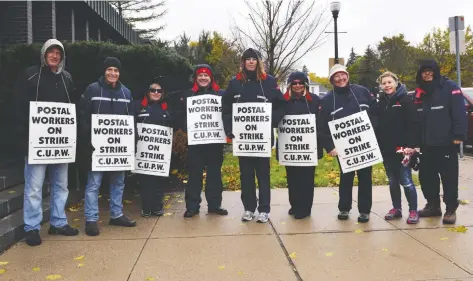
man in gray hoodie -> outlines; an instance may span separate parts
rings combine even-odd
[[[24,212],[24,220],[27,245],[36,246],[42,244],[39,232],[42,219],[42,190],[47,170],[51,191],[51,224],[48,234],[53,235],[59,235],[74,236],[78,234],[78,230],[69,226],[67,220],[65,212],[65,206],[68,196],[68,164],[28,164],[29,123],[29,110],[31,101],[48,102],[71,103],[71,95],[74,90],[72,79],[70,74],[64,70],[65,62],[65,54],[63,45],[57,39],[50,39],[43,46],[41,50],[41,65],[31,66],[21,73],[18,79],[15,92],[16,105],[15,128],[21,153],[25,158],[25,166],[24,173],[25,177]]]

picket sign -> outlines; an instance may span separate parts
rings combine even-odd
[[[329,122],[329,126],[332,137],[338,156],[341,167],[343,173],[346,173],[362,169],[383,162],[382,156],[375,134],[372,124],[366,111],[362,111],[352,115]]]
[[[172,128],[158,125],[139,123],[137,125],[138,140],[135,161],[135,169],[131,172],[135,173],[156,176],[168,177],[169,173],[172,153],[172,148],[173,132]]]
[[[317,166],[318,162],[317,153],[317,143],[316,122],[316,118],[314,114],[306,114],[302,115],[286,115],[280,122],[278,128],[278,152],[279,164],[285,166]]]
[[[217,143],[226,143],[226,137],[223,125],[222,114],[222,97],[220,96],[206,94],[187,98],[187,121],[188,141],[188,145],[193,145]]]
[[[76,152],[77,124],[75,104],[52,102],[40,102],[30,101],[29,127],[28,164],[51,164],[70,163],[75,162]]]
[[[237,156],[256,157],[271,157],[271,119],[272,103],[233,103],[233,125],[232,130],[235,137],[233,140],[233,155]]]
[[[133,170],[135,167],[135,143],[134,120],[134,116],[124,115],[116,115],[92,114],[91,119],[92,134],[91,141],[94,148],[92,156],[92,171],[122,171]]]

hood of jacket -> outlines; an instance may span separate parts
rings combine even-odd
[[[62,52],[62,57],[60,62],[58,66],[58,70],[57,74],[61,74],[65,67],[65,52],[63,44],[58,40],[56,39],[48,39],[44,44],[41,49],[41,65],[42,67],[47,66],[46,58],[45,58],[47,50],[51,47],[56,46],[60,48]]]
[[[434,71],[434,81],[440,82],[441,78],[440,69],[436,61],[432,59],[428,59],[421,62],[419,69],[416,76],[416,83],[421,86],[424,82],[422,78],[422,73],[425,69],[430,68]]]

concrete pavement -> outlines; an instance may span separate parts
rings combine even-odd
[[[243,210],[239,192],[224,192],[224,206],[230,210],[227,217],[206,214],[206,203],[204,198],[200,215],[191,219],[182,218],[185,208],[183,193],[170,194],[166,207],[166,215],[160,218],[139,218],[139,197],[126,198],[125,213],[136,219],[138,224],[137,228],[124,228],[108,226],[107,196],[101,198],[101,236],[89,237],[85,235],[83,213],[80,209],[68,213],[70,224],[80,228],[81,234],[77,237],[48,236],[47,231],[49,224],[42,228],[43,245],[32,248],[21,242],[0,256],[0,280],[95,280],[99,281],[144,280],[168,281],[201,280],[221,281],[232,280],[264,281],[315,280],[364,280],[465,280],[473,281],[473,228],[465,233],[453,232],[441,223],[441,218],[424,219],[416,226],[406,225],[407,203],[403,197],[404,219],[389,223],[382,218],[391,207],[388,187],[374,187],[373,194],[374,202],[370,223],[358,224],[356,220],[358,214],[355,200],[350,220],[341,222],[336,219],[338,195],[337,188],[316,188],[314,201],[313,216],[309,219],[297,221],[287,215],[288,208],[287,189],[272,190],[271,223],[258,225],[255,221],[243,224],[239,219]],[[473,159],[461,160],[460,199],[473,202]],[[457,226],[473,227],[473,203],[459,207]],[[426,202],[419,191],[419,209]]]

